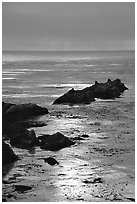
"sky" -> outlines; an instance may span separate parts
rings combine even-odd
[[[134,2],[43,2],[39,3],[33,2],[30,3],[26,2],[2,2],[2,46],[3,50],[21,50],[28,51],[26,50],[39,51],[83,51],[106,50],[130,50],[135,49],[135,6]]]

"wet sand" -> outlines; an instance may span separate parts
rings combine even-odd
[[[98,202],[109,201],[126,202],[135,201],[135,127],[134,102],[119,100],[115,100],[113,101],[96,101],[87,106],[75,106],[71,107],[67,106],[50,106],[48,107],[50,114],[39,118],[39,120],[47,123],[46,127],[33,128],[38,136],[42,134],[52,134],[56,132],[61,132],[66,136],[71,138],[85,134],[89,136],[84,138],[83,140],[77,140],[75,145],[55,152],[42,150],[38,147],[30,150],[25,150],[14,148],[15,153],[20,156],[20,160],[5,168],[3,172],[3,201],[14,202],[36,202],[67,201],[73,202],[78,201]],[[43,161],[47,156],[53,156],[59,163],[59,165],[51,166]]]

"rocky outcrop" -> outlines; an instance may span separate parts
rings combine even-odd
[[[128,89],[121,81],[122,80],[118,79],[111,81],[109,78],[108,81],[105,83],[100,83],[96,81],[95,80],[95,84],[89,87],[85,88],[81,90],[76,90],[72,89],[65,94],[54,101],[53,104],[67,104],[71,105],[78,104],[89,104],[94,101],[95,101],[95,98],[106,99],[112,99],[120,97],[120,96],[124,91]]]
[[[43,108],[34,104],[30,103],[24,104],[17,104],[6,103],[2,102],[2,133],[3,139],[10,139],[10,144],[13,146],[21,148],[30,148],[34,146],[38,145],[39,142],[37,138],[36,137],[34,130],[28,130],[28,128],[33,127],[38,127],[46,125],[46,124],[43,123],[35,120],[36,117],[40,115],[47,114],[48,112],[47,108]]]
[[[25,120],[31,118],[36,117],[40,115],[48,114],[48,110],[47,108],[43,108],[35,104],[30,103],[24,104],[16,104],[18,105],[14,104],[6,103],[2,102],[2,110],[3,118],[4,118],[9,121],[16,121]]]
[[[70,139],[66,137],[62,134],[59,132],[58,132],[52,135],[45,135],[38,137],[39,141],[40,141],[40,145],[41,149],[53,151],[56,151],[66,147],[68,147],[76,143],[70,140]]]
[[[2,164],[5,164],[12,163],[18,160],[18,158],[13,151],[10,146],[3,141],[2,144]]]
[[[36,135],[34,131],[34,130],[29,131],[27,130],[23,132],[18,135],[13,136],[10,138],[10,142],[11,146],[20,148],[25,149],[23,148],[28,149],[29,149],[35,146],[39,145],[39,141],[36,137]]]
[[[94,101],[95,101],[95,100],[92,94],[91,95],[88,91],[82,90],[74,90],[72,87],[72,89],[62,96],[55,100],[53,104],[67,104],[71,105],[76,104],[89,104]]]

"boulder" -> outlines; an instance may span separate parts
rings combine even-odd
[[[12,163],[18,160],[18,158],[15,154],[13,150],[12,150],[10,146],[3,141],[2,144],[2,164],[5,164]]]
[[[39,141],[36,137],[36,135],[34,131],[35,130],[28,131],[30,130],[23,130],[25,131],[21,132],[20,133],[15,135],[10,138],[10,142],[11,146],[12,146],[24,149],[29,149],[35,146],[39,145]]]
[[[48,112],[47,108],[42,108],[34,104],[29,103],[25,104],[21,104],[15,105],[16,104],[6,103],[2,102],[2,135],[3,139],[10,139],[10,144],[13,146],[23,148],[27,148],[32,147],[38,144],[38,140],[36,137],[34,130],[29,131],[28,128],[33,127],[40,127],[45,125],[47,124],[34,120],[35,116],[36,117],[43,114],[47,114]]]
[[[47,108],[43,108],[35,104],[30,103],[24,104],[8,104],[3,102],[2,104],[3,114],[3,118],[4,118],[11,121],[15,121],[24,120],[35,117],[40,116],[38,115],[48,114],[48,110]]]
[[[78,104],[89,104],[94,101],[96,100],[94,99],[93,95],[86,91],[86,92],[82,90],[74,90],[72,87],[72,89],[62,96],[55,100],[53,104],[67,104],[71,105]]]
[[[54,101],[53,104],[67,104],[71,105],[78,104],[89,104],[94,101],[95,101],[95,98],[106,99],[112,99],[120,97],[120,96],[124,91],[128,89],[121,81],[122,80],[118,79],[111,81],[109,78],[108,81],[105,83],[100,83],[96,81],[95,80],[95,84],[89,87],[87,87],[81,90],[74,90],[73,88],[69,91]]]
[[[49,158],[45,158],[44,161],[52,166],[57,165],[60,163],[55,159],[52,157],[47,157]]]
[[[63,148],[68,147],[74,144],[76,144],[68,138],[64,136],[64,135],[59,132],[56,133],[52,135],[44,135],[37,138],[40,140],[40,145],[41,149],[43,149],[53,151],[57,151]]]

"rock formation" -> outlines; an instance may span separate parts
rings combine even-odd
[[[100,83],[96,81],[95,80],[95,84],[89,87],[87,87],[81,90],[74,90],[73,88],[69,91],[54,101],[53,104],[67,104],[71,105],[78,104],[89,104],[94,101],[95,101],[95,98],[106,99],[114,99],[120,97],[120,96],[124,91],[128,89],[121,81],[122,80],[118,79],[111,81],[109,78],[108,81],[105,83]]]

